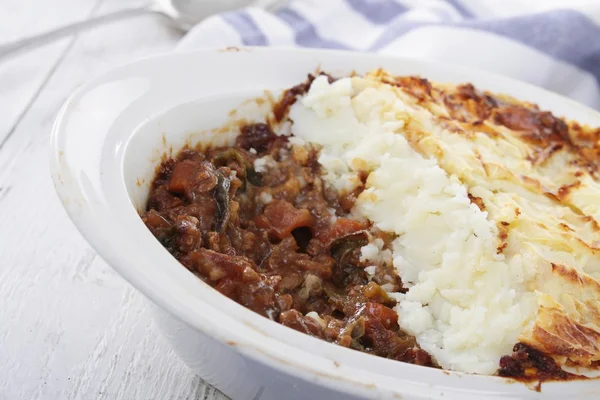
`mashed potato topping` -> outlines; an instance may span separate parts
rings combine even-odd
[[[331,83],[323,75],[313,81],[308,92],[290,108],[291,132],[299,140],[321,146],[319,161],[325,172],[325,180],[340,192],[349,192],[363,186],[352,212],[358,217],[370,219],[375,228],[394,234],[388,249],[378,242],[363,247],[363,258],[373,263],[369,273],[379,264],[392,261],[408,292],[392,294],[400,301],[396,308],[401,328],[416,337],[419,345],[433,356],[442,368],[490,375],[498,369],[499,358],[510,353],[516,342],[522,342],[553,356],[557,362],[587,366],[600,360],[600,230],[596,221],[600,218],[600,186],[589,165],[594,144],[587,153],[570,137],[559,137],[565,125],[527,104],[516,110],[511,99],[499,99],[478,94],[470,85],[451,91],[415,78],[401,81],[378,70],[364,77],[343,78]],[[571,124],[567,134],[585,139],[586,129]]]

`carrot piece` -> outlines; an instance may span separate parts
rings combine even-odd
[[[198,165],[192,161],[188,160],[185,160],[176,164],[168,184],[168,190],[177,193],[187,193],[192,191],[193,187],[196,183],[196,176],[198,168]]]
[[[280,239],[288,237],[294,229],[301,227],[310,227],[314,225],[315,220],[308,209],[298,209],[288,202],[284,200],[274,200],[266,206],[262,215],[257,217],[255,221],[258,227],[270,228],[275,235]]]

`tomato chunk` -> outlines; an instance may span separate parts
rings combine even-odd
[[[366,303],[365,313],[371,317],[376,319],[387,329],[392,329],[397,328],[398,324],[398,316],[396,312],[388,307],[381,304],[375,303]]]
[[[329,244],[336,240],[359,232],[368,228],[370,223],[367,221],[359,221],[348,218],[338,218],[332,226],[327,230],[323,232],[318,232],[316,236],[323,242]]]

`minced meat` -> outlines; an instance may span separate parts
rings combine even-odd
[[[216,290],[255,312],[291,328],[318,338],[370,354],[415,364],[433,366],[432,357],[418,346],[414,338],[399,328],[397,315],[393,308],[396,303],[380,286],[403,292],[401,282],[392,266],[369,279],[360,260],[360,248],[368,242],[370,223],[349,218],[348,212],[358,193],[354,192],[341,197],[324,186],[317,158],[318,151],[308,146],[291,146],[286,137],[276,136],[268,125],[260,123],[243,127],[234,146],[203,149],[185,149],[178,156],[163,161],[152,186],[147,210],[141,217],[153,234],[183,265]]]

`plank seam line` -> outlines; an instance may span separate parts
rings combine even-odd
[[[40,95],[42,91],[47,85],[54,74],[62,63],[80,35],[80,31],[71,37],[67,46],[62,52],[57,60],[45,76],[44,79],[22,111],[6,136],[0,142],[0,150],[1,152],[5,145],[15,132]],[[97,0],[95,4],[86,19],[88,19],[94,15],[104,0]]]

